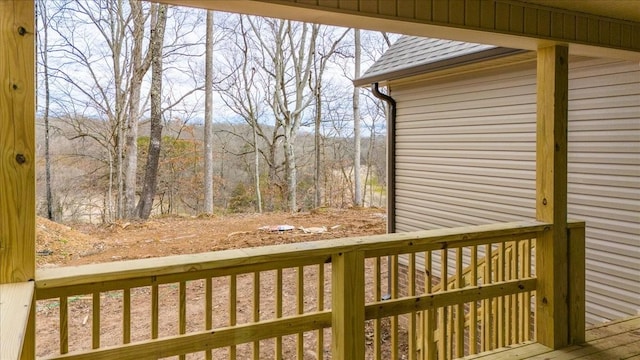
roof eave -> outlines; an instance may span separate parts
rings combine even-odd
[[[431,72],[479,62],[502,57],[528,52],[527,50],[498,47],[443,60],[405,68],[355,79],[353,81],[354,86],[359,87],[367,86],[374,83],[384,83],[390,81],[406,78]]]

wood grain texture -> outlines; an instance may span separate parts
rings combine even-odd
[[[338,360],[364,360],[365,337],[364,328],[364,314],[365,310],[364,293],[364,253],[360,251],[337,253],[332,256],[332,310],[331,314],[332,332],[332,358]]]
[[[586,276],[585,272],[586,264],[585,225],[583,222],[581,227],[571,227],[569,230],[568,242],[569,264],[569,275],[568,273],[569,284],[568,303],[570,304],[569,309],[569,343],[574,344],[582,344],[585,340],[585,327],[586,301],[585,297],[586,287]]]
[[[35,60],[34,1],[5,0],[0,2],[0,177],[0,283],[25,282],[34,279],[35,265],[35,87]]]
[[[567,217],[567,141],[568,119],[568,48],[564,46],[552,46],[538,49],[537,82],[536,201],[536,216],[538,220],[554,223],[552,230],[543,232],[536,240],[536,269],[545,269],[536,272],[539,281],[536,299],[536,315],[537,342],[554,349],[568,345],[568,314],[567,295],[568,291]]]
[[[331,315],[328,310],[323,312],[310,314],[293,317],[269,320],[257,324],[249,323],[226,328],[220,328],[215,331],[205,331],[195,332],[182,336],[171,336],[124,345],[117,347],[108,347],[92,351],[85,351],[49,358],[53,359],[98,360],[129,359],[155,359],[196,352],[208,349],[231,346],[281,336],[324,328],[331,326]]]
[[[19,283],[0,284],[0,359],[15,360],[21,359],[21,355],[23,348],[26,333],[31,313],[32,301],[34,297],[34,282]]]

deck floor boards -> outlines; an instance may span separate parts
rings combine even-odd
[[[492,360],[571,360],[575,359],[586,360],[613,360],[617,359],[634,360],[640,360],[640,316],[600,325],[586,330],[587,343],[583,344],[570,346],[559,350],[553,350],[537,343],[527,343],[463,358],[467,360],[473,359]]]

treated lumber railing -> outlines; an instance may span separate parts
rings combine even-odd
[[[16,360],[21,359],[22,351],[33,301],[34,289],[34,282],[29,282],[0,284],[0,359],[5,360]]]
[[[405,355],[409,359],[448,359],[491,349],[500,345],[529,339],[527,325],[532,312],[530,299],[536,288],[536,280],[531,273],[531,246],[538,234],[551,229],[551,225],[538,222],[520,222],[321,241],[72,267],[44,269],[37,272],[36,295],[40,309],[57,309],[59,344],[57,354],[39,350],[46,358],[75,359],[141,359],[200,354],[198,358],[254,358],[306,358],[310,352],[320,359],[330,352],[334,359],[398,359]],[[494,246],[499,250],[501,260],[488,262],[481,274],[472,270],[468,281],[462,281],[464,257],[469,255],[472,269],[482,262],[478,248],[491,253]],[[433,259],[438,257],[441,275],[455,268],[459,277],[457,284],[439,284],[432,271]],[[101,322],[106,314],[119,313],[120,329],[105,329]],[[392,277],[391,299],[381,300],[388,275]],[[83,330],[73,329],[72,322],[91,329],[91,337],[82,342]],[[408,270],[403,274],[399,268],[399,257],[408,257]],[[507,326],[516,319],[521,319],[521,326],[516,329]],[[416,257],[424,257],[423,270],[416,267]],[[138,327],[139,322],[148,324],[144,334]],[[250,289],[250,296],[245,296],[236,289]],[[120,340],[115,342],[109,332],[116,333]],[[391,268],[387,270],[387,257],[391,258]]]

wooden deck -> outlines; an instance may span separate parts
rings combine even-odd
[[[557,359],[606,360],[627,359],[640,360],[640,315],[587,329],[585,344],[572,346],[559,350],[554,351],[537,343],[530,343],[508,347],[463,358],[468,360],[472,359],[493,360],[509,359],[514,360],[527,359],[548,360]]]

